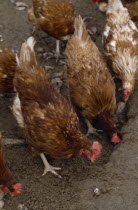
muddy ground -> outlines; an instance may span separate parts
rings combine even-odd
[[[6,146],[6,152],[10,168],[16,177],[18,181],[22,183],[22,193],[18,196],[13,198],[8,195],[4,197],[5,205],[4,210],[28,209],[29,210],[106,210],[138,210],[138,121],[138,101],[137,97],[138,91],[137,82],[136,84],[135,91],[130,99],[125,112],[123,116],[121,116],[118,122],[122,133],[124,141],[119,145],[114,148],[108,141],[104,135],[101,135],[100,140],[103,146],[103,153],[99,160],[93,165],[82,157],[74,158],[67,160],[58,160],[50,159],[51,164],[62,168],[60,173],[63,179],[59,179],[51,174],[42,177],[43,165],[39,157],[33,157],[29,149],[26,145],[16,145]],[[12,0],[0,0],[0,33],[5,40],[0,43],[0,45],[14,49],[18,54],[22,42],[29,36],[31,35],[32,30],[32,26],[27,19],[27,7],[24,11],[17,10]],[[101,35],[105,20],[105,16],[99,12],[97,6],[93,4],[90,0],[73,0],[76,9],[76,13],[80,14],[84,17],[92,17],[86,20],[88,29],[95,32],[94,26],[96,28],[96,33],[91,36],[102,52]],[[2,132],[5,139],[10,138],[10,141],[17,138],[22,140],[22,132],[18,127],[12,115],[10,107],[12,103],[13,95],[5,95],[4,97],[0,97],[0,129]],[[36,50],[38,58],[43,66],[51,66],[55,68],[47,70],[52,78],[55,78],[59,72],[63,72],[63,64],[61,59],[58,65],[57,65],[54,58],[52,58],[47,61],[47,56],[45,52],[50,52],[55,49],[55,39],[48,37],[44,32],[39,32],[36,36],[37,43]],[[100,188],[100,196],[95,196],[93,192],[95,188]],[[31,1],[23,0],[29,7],[31,5]],[[64,83],[61,88],[61,92],[65,94]],[[62,53],[65,48],[65,43],[62,43]],[[23,208],[18,208],[20,204],[26,206]],[[118,99],[120,99],[120,92],[118,92]],[[87,130],[84,127],[84,132]]]

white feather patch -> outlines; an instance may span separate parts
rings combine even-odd
[[[18,125],[22,128],[24,128],[24,120],[22,115],[21,108],[20,100],[18,96],[18,92],[14,98],[12,109],[13,113],[14,116],[17,121]]]
[[[29,37],[26,42],[26,43],[28,46],[28,48],[29,46],[32,51],[34,50],[35,41],[34,37]]]
[[[99,3],[99,10],[103,12],[106,12],[107,8],[107,3]]]

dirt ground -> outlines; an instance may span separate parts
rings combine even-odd
[[[104,135],[101,135],[100,141],[103,146],[103,152],[99,160],[93,165],[82,157],[73,158],[68,160],[58,160],[50,159],[51,164],[62,168],[61,173],[62,179],[55,177],[50,173],[42,178],[43,164],[39,157],[32,157],[30,150],[26,145],[7,145],[5,149],[10,168],[16,177],[18,181],[22,183],[22,193],[16,197],[5,196],[4,201],[5,203],[4,210],[10,210],[82,210],[138,210],[138,121],[138,100],[137,96],[138,92],[137,81],[135,90],[129,101],[124,115],[120,117],[118,124],[121,129],[124,141],[120,144],[113,148]],[[4,40],[0,45],[13,49],[18,53],[21,45],[24,40],[30,36],[33,28],[27,19],[27,8],[24,10],[17,10],[12,0],[0,0],[0,34],[3,36]],[[75,6],[77,14],[91,18],[86,20],[88,29],[94,32],[96,26],[96,33],[92,37],[102,52],[101,35],[105,21],[105,17],[90,0],[72,0]],[[10,107],[12,103],[13,94],[0,97],[0,129],[5,139],[7,138],[14,139],[18,138],[22,141],[22,132],[18,127],[12,115]],[[55,49],[55,39],[48,37],[44,32],[38,32],[36,39],[37,41],[36,50],[38,58],[43,66],[51,66],[55,68],[48,70],[51,78],[56,78],[59,72],[63,72],[63,66],[62,59],[57,66],[54,57],[47,61],[46,52],[50,52]],[[94,195],[94,188],[100,188],[100,196]],[[24,0],[23,2],[30,6],[32,1]],[[65,93],[64,83],[61,88],[61,92]],[[62,43],[62,53],[65,48],[65,43]],[[120,99],[120,92],[117,92],[118,100]],[[84,132],[87,130],[84,127]]]

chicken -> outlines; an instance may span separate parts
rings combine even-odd
[[[122,0],[123,6],[127,8],[131,18],[133,21],[138,21],[138,0]],[[106,12],[107,8],[108,0],[92,0],[93,2],[97,2],[98,6],[99,6],[99,10],[103,12]]]
[[[75,16],[74,11],[74,7],[70,1],[71,0],[32,0],[33,4],[33,8],[30,9],[28,13],[29,15],[29,20],[33,23],[39,28],[51,36],[57,39],[56,52],[57,58],[60,54],[59,43],[59,40],[67,40],[71,37],[70,36],[74,31],[74,27],[73,27]]]
[[[20,105],[21,103],[21,109],[24,121],[24,133],[27,144],[29,144],[35,154],[40,154],[40,155],[45,166],[45,169],[43,175],[47,173],[48,171],[60,177],[55,170],[59,170],[61,168],[56,168],[50,165],[49,164],[44,154],[44,153],[52,157],[57,158],[68,158],[74,155],[81,154],[85,155],[88,159],[93,160],[97,158],[101,152],[101,145],[97,142],[93,142],[93,143],[82,134],[79,129],[79,122],[76,114],[70,102],[63,98],[58,91],[57,91],[49,80],[47,74],[42,67],[37,64],[33,47],[35,43],[33,37],[29,37],[27,41],[22,45],[20,55],[20,59],[18,62],[18,66],[17,70],[15,74],[14,84],[16,88],[19,95]]]
[[[65,67],[66,75],[69,85],[70,95],[72,102],[81,112],[84,117],[91,122],[96,119],[98,120],[102,127],[104,129],[111,140],[111,142],[117,143],[121,142],[121,138],[119,136],[119,132],[114,124],[112,115],[114,112],[116,107],[115,90],[115,86],[114,82],[98,49],[88,34],[85,24],[80,16],[75,20],[75,32],[71,39],[68,41],[66,51],[67,58]],[[90,124],[87,123],[89,128]]]
[[[127,9],[123,7],[123,6],[120,0],[109,0],[109,5],[106,13],[107,17],[106,23],[103,35],[103,41],[105,53],[107,60],[109,64],[122,82],[123,90],[123,99],[125,103],[134,90],[135,78],[137,74],[138,66],[138,31],[136,26],[130,19],[130,17]]]
[[[16,61],[15,54],[13,52],[6,48],[0,47],[0,94],[9,93],[14,92],[13,85],[13,79],[16,66]]]
[[[21,189],[21,184],[19,183],[17,183],[9,169],[5,159],[4,152],[3,153],[2,139],[1,132],[0,134],[0,190],[6,193],[8,193],[12,195],[12,196],[17,195],[20,193]]]

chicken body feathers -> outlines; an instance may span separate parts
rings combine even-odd
[[[14,92],[13,83],[13,79],[16,66],[16,62],[15,55],[12,51],[6,48],[0,47],[0,93],[9,93]]]
[[[24,120],[25,125],[24,130],[26,142],[35,149],[36,153],[45,153],[53,157],[58,158],[67,158],[79,152],[80,148],[87,147],[91,147],[91,142],[87,138],[83,136],[79,130],[79,122],[76,114],[70,102],[65,99],[56,91],[54,87],[50,82],[46,73],[36,62],[35,55],[28,43],[24,43],[21,49],[20,60],[18,68],[15,77],[14,84],[17,89],[21,103],[21,108]]]
[[[75,32],[71,39],[68,42],[66,51],[67,57],[66,65],[67,77],[69,81],[71,99],[72,99],[73,103],[83,110],[82,111],[87,118],[94,118],[98,115],[103,112],[108,108],[112,114],[115,108],[116,103],[115,96],[115,86],[114,82],[98,49],[89,36],[84,23],[83,22],[80,17],[75,21]]]
[[[11,187],[14,183],[15,185],[15,181],[12,174],[9,169],[7,164],[5,160],[5,156],[4,154],[2,142],[2,137],[0,133],[0,185],[2,185],[6,187]]]
[[[123,87],[125,88],[129,88],[134,89],[134,85],[135,75],[137,74],[138,64],[138,31],[136,25],[130,19],[130,17],[127,9],[123,7],[123,6],[120,0],[116,1],[109,1],[109,3],[107,11],[107,20],[105,28],[103,35],[103,42],[106,56],[109,63],[112,66],[113,70],[123,82]]]
[[[66,39],[65,37],[73,33],[74,32],[73,28],[74,18],[75,20],[74,8],[72,4],[69,0],[32,0],[33,2],[33,8],[29,13],[29,18],[33,23],[35,22],[40,28],[51,36],[57,39],[62,40]]]

